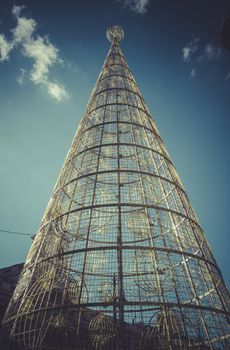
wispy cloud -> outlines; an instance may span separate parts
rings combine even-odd
[[[184,46],[182,50],[183,56],[183,61],[188,62],[190,61],[192,57],[198,49],[199,38],[194,38],[193,40],[188,43],[188,44]]]
[[[18,48],[25,57],[32,59],[33,64],[28,76],[31,81],[36,85],[38,85],[44,89],[50,96],[59,101],[69,97],[69,95],[64,86],[58,82],[50,81],[49,77],[50,69],[52,66],[58,63],[62,63],[62,61],[59,57],[59,51],[57,47],[50,42],[48,36],[43,37],[37,34],[37,24],[35,20],[31,18],[22,17],[21,13],[24,7],[20,6],[13,6],[12,13],[17,20],[17,24],[15,28],[11,30],[12,34],[12,40],[8,41],[3,34],[0,34],[0,61],[2,62],[9,59],[10,52],[14,49]],[[17,80],[20,84],[23,84],[25,75],[25,70],[21,68],[20,74]]]
[[[15,17],[19,17],[21,12],[25,7],[24,5],[19,6],[15,5],[14,5],[12,9],[12,13]]]
[[[211,61],[211,60],[215,60],[219,58],[221,54],[221,49],[218,47],[212,44],[207,44],[205,47],[204,54],[205,58],[206,58]]]
[[[229,73],[225,76],[225,80],[230,80],[230,73]]]
[[[17,78],[18,83],[21,85],[23,84],[25,79],[26,73],[25,69],[21,68],[20,71],[20,73],[18,77]]]
[[[182,58],[184,62],[196,61],[200,62],[204,60],[213,61],[213,60],[217,60],[221,55],[221,48],[220,48],[216,45],[212,43],[208,43],[202,45],[199,38],[196,38],[189,42],[191,43],[185,45],[182,49]]]
[[[197,67],[199,67],[202,62],[208,62],[218,60],[222,53],[221,48],[214,44],[214,40],[207,43],[202,43],[200,38],[196,37],[187,44],[182,48],[182,59],[186,64],[193,65],[193,68],[190,68],[190,70],[189,74],[191,78],[194,78],[197,74]]]
[[[194,69],[191,69],[190,73],[190,77],[193,78],[195,78],[196,74],[196,69],[192,68]]]
[[[149,3],[152,0],[117,0],[121,2],[123,2],[125,7],[127,7],[131,9],[131,11],[135,12],[135,13],[143,15],[147,13],[147,7]]]
[[[9,54],[12,48],[12,45],[6,40],[4,35],[2,34],[0,34],[0,61],[3,62],[4,60],[8,60],[9,58]]]

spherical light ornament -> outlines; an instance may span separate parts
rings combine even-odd
[[[122,27],[118,25],[116,25],[109,28],[108,27],[107,34],[107,39],[112,43],[118,43],[122,41],[124,37],[124,31]]]
[[[96,345],[97,349],[99,345],[106,345],[112,342],[116,335],[116,327],[114,323],[113,319],[104,315],[100,314],[95,317],[90,321],[89,326],[89,333],[92,343]]]

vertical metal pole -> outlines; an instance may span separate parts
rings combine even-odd
[[[117,163],[118,175],[117,173],[118,181],[118,223],[117,242],[117,246],[118,268],[118,293],[119,315],[119,336],[120,348],[121,350],[123,349],[124,315],[124,307],[123,302],[124,298],[123,281],[123,275],[122,252],[122,228],[121,195],[121,187],[120,164],[120,148],[119,125],[119,112],[117,108],[117,145],[118,143],[117,150]],[[116,94],[116,98],[117,100],[117,96]]]

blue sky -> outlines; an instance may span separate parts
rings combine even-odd
[[[230,3],[226,0],[179,1],[163,0],[104,0],[34,1],[16,1],[2,0],[0,4],[0,176],[0,229],[35,234],[77,127],[82,116],[93,87],[101,68],[109,47],[105,34],[107,28],[114,24],[121,24],[125,31],[125,38],[121,45],[122,50],[135,77],[152,115],[155,120],[193,205],[226,281],[230,286],[229,261],[230,234],[229,229],[229,201],[230,139],[229,135],[230,85],[230,51],[225,50],[220,44],[220,27],[224,18],[230,11]],[[31,243],[30,237],[1,233],[0,267],[24,261]]]

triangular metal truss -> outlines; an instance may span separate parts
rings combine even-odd
[[[124,34],[122,27],[116,26],[108,30],[107,35],[112,44],[66,159],[28,256],[22,273],[4,319],[4,330],[10,334],[10,344],[27,350],[46,349],[145,350],[149,349],[172,350],[230,349],[229,312],[229,295],[218,267],[206,240],[204,234],[163,142],[119,46]]]

